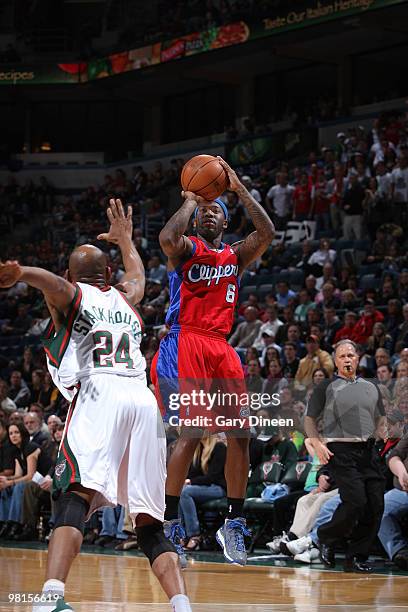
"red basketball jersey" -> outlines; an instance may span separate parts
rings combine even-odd
[[[224,335],[229,334],[232,326],[235,306],[238,298],[239,282],[238,257],[231,246],[222,243],[219,249],[212,248],[199,238],[190,236],[193,246],[193,253],[189,260],[175,270],[169,273],[170,297],[170,307],[167,314],[166,323],[174,326],[198,328],[205,331],[218,333]]]

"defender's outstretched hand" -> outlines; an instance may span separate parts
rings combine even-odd
[[[20,265],[17,261],[8,261],[4,263],[0,263],[0,288],[8,288],[13,286],[21,278],[22,272]]]
[[[132,218],[132,206],[128,206],[127,211],[127,215],[125,216],[123,205],[120,199],[110,199],[110,206],[107,210],[107,215],[111,225],[108,233],[104,233],[97,236],[97,240],[102,240],[116,244],[119,244],[120,240],[124,239],[124,238],[132,240],[133,225]]]

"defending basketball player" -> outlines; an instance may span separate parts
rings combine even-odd
[[[134,307],[142,298],[144,291],[144,268],[132,241],[132,210],[125,216],[120,200],[111,200],[108,215],[111,224],[109,232],[98,237],[119,245],[126,272],[117,288],[109,286],[110,272],[104,252],[94,246],[86,245],[76,248],[71,255],[66,280],[40,268],[21,266],[16,262],[0,263],[0,288],[7,288],[21,280],[42,291],[50,308],[56,329],[45,343],[48,362],[55,380],[66,395],[70,389],[74,396],[69,410],[55,470],[54,491],[57,495],[55,525],[49,548],[46,579],[42,592],[55,603],[34,606],[35,612],[60,612],[73,609],[64,601],[64,587],[72,563],[81,548],[85,520],[101,506],[122,504],[128,506],[135,525],[139,545],[151,563],[152,569],[170,600],[173,612],[191,612],[176,551],[163,532],[164,506],[165,456],[166,443],[163,425],[154,396],[146,385],[145,361],[140,351],[142,328],[139,316]]]
[[[184,202],[160,233],[160,245],[167,256],[171,300],[166,322],[171,326],[170,332],[162,341],[152,364],[152,378],[165,422],[170,420],[175,413],[168,401],[179,393],[204,390],[221,391],[225,396],[232,391],[245,390],[243,372],[238,355],[226,341],[226,337],[231,331],[241,275],[247,266],[263,254],[273,239],[274,226],[263,208],[255,201],[229,165],[218,157],[228,176],[230,190],[236,193],[247,210],[255,229],[246,239],[232,246],[222,243],[223,233],[228,226],[228,211],[221,198],[209,203],[192,192],[182,192]],[[243,515],[243,507],[249,467],[248,445],[249,439],[248,428],[240,429],[233,426],[226,430],[228,440],[225,473],[227,483],[228,513],[225,523],[216,535],[228,562],[245,565],[246,561],[244,537],[248,533]],[[165,532],[178,550],[182,566],[186,566],[186,558],[181,545],[183,530],[178,518],[178,504],[182,488],[197,445],[203,433],[184,426],[169,462],[166,490]],[[209,418],[216,418],[227,410],[234,424],[246,411],[238,404],[228,405],[213,405],[210,411],[202,406],[197,407]],[[192,403],[179,409],[179,416],[194,416],[196,408]],[[193,214],[196,236],[186,237],[185,233]],[[223,430],[212,423],[211,430]]]

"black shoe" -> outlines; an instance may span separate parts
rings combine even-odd
[[[403,548],[394,555],[393,560],[394,564],[398,566],[399,568],[404,570],[408,570],[408,548]]]
[[[9,523],[5,522],[6,523],[3,523],[1,528],[0,531],[0,538],[5,539],[5,538],[8,534],[11,527]]]
[[[38,540],[38,533],[36,529],[27,525],[26,525],[20,533],[18,533],[13,537],[14,541],[29,541]]]
[[[97,539],[99,538],[99,534],[98,533],[93,531],[89,531],[84,537],[83,542],[83,544],[94,544]]]
[[[329,546],[325,544],[320,544],[319,551],[320,549],[320,555],[319,555],[321,560],[325,566],[330,568],[334,568],[336,564],[334,550]]]
[[[95,540],[94,545],[102,547],[104,547],[108,545],[114,541],[115,539],[114,537],[110,536],[102,536],[100,537],[99,537]]]
[[[352,557],[350,558],[346,558],[344,562],[344,571],[347,572],[365,573],[366,574],[370,573],[374,571],[373,567],[367,564],[367,562],[360,560],[356,557]]]

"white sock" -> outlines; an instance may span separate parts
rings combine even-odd
[[[65,587],[64,583],[58,580],[54,579],[50,579],[45,582],[43,586],[42,593],[49,593],[58,595],[62,597],[64,596]],[[56,603],[51,599],[49,604],[44,603],[35,605],[33,607],[33,612],[51,612],[55,609]]]
[[[180,594],[173,596],[170,601],[170,603],[172,606],[172,611],[175,612],[192,612],[189,599],[186,595]]]

